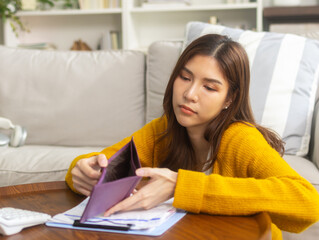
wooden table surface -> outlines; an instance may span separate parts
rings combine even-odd
[[[135,240],[166,239],[183,240],[206,239],[241,240],[271,240],[271,222],[268,214],[262,213],[247,217],[214,216],[203,214],[193,214],[189,213],[162,235],[158,237],[112,233],[67,229],[51,227],[40,225],[24,229],[20,233],[13,235],[4,237],[0,235],[1,239],[19,240],[24,239],[96,239]],[[69,190],[64,182],[56,182],[29,184],[5,187],[0,187],[0,207],[14,207],[48,213],[52,216],[65,211],[73,207],[82,201],[85,198],[76,194]]]

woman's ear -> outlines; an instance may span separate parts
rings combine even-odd
[[[229,107],[235,99],[237,94],[236,93],[232,93],[234,94],[231,94],[231,96],[228,96],[226,101],[224,109],[228,109]]]
[[[225,105],[224,109],[228,109],[229,105],[230,106],[232,102],[232,100],[230,100],[226,102]]]

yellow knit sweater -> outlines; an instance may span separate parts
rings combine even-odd
[[[207,176],[203,173],[179,169],[178,176],[174,197],[174,206],[194,213],[200,212],[218,215],[248,215],[260,212],[266,212],[270,215],[272,222],[272,239],[282,239],[280,229],[296,233],[301,232],[319,219],[319,195],[312,185],[293,170],[266,141],[257,129],[242,123],[234,123],[224,132],[212,174]],[[166,118],[157,118],[132,135],[143,167],[159,167],[161,152],[165,151],[164,142],[156,143],[157,138],[166,128]],[[118,143],[105,149],[101,152],[109,158],[131,140],[131,135]],[[65,179],[71,188],[75,192],[72,181],[71,171],[79,159],[90,157],[101,153],[96,152],[80,156],[73,160]]]

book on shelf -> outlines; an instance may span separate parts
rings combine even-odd
[[[120,49],[120,42],[119,31],[110,31],[111,39],[111,46],[113,50],[117,50]]]
[[[119,31],[111,30],[112,31],[107,31],[102,34],[98,48],[100,50],[116,50],[121,49],[120,33]]]
[[[37,0],[22,0],[21,3],[21,10],[36,10],[37,6]]]
[[[18,48],[34,49],[45,50],[56,50],[57,48],[54,44],[50,43],[42,42],[44,43],[38,43],[22,44],[18,44]]]
[[[147,0],[141,3],[143,4],[141,6],[144,8],[151,8],[168,7],[178,7],[190,5],[190,1],[188,0]]]
[[[91,9],[102,9],[113,8],[117,8],[121,7],[121,1],[119,0],[79,0],[79,3],[80,9],[84,10]]]
[[[111,49],[111,38],[110,33],[111,32],[107,31],[103,33],[100,39],[98,47],[98,50],[107,50]]]

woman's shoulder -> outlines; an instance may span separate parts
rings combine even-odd
[[[167,128],[167,120],[165,116],[163,116],[152,120],[144,126],[147,128],[152,128],[152,129],[155,133],[159,133],[164,132]]]
[[[236,132],[237,134],[241,132],[252,132],[252,133],[256,131],[259,132],[257,128],[253,124],[248,122],[238,121],[239,122],[234,122],[229,125],[225,132],[229,132],[227,133],[231,134]]]
[[[234,160],[234,162],[241,161],[241,163],[245,159],[247,164],[251,161],[249,160],[255,161],[258,159],[264,159],[270,156],[274,159],[280,158],[280,156],[268,143],[260,131],[252,124],[245,122],[235,122],[230,125],[225,131],[222,137],[219,150],[219,158],[223,159]]]
[[[245,141],[243,142],[252,141],[256,141],[266,143],[266,141],[261,133],[253,124],[246,122],[234,122],[226,129],[223,135],[222,140],[227,142],[230,141],[240,141],[238,142]]]

